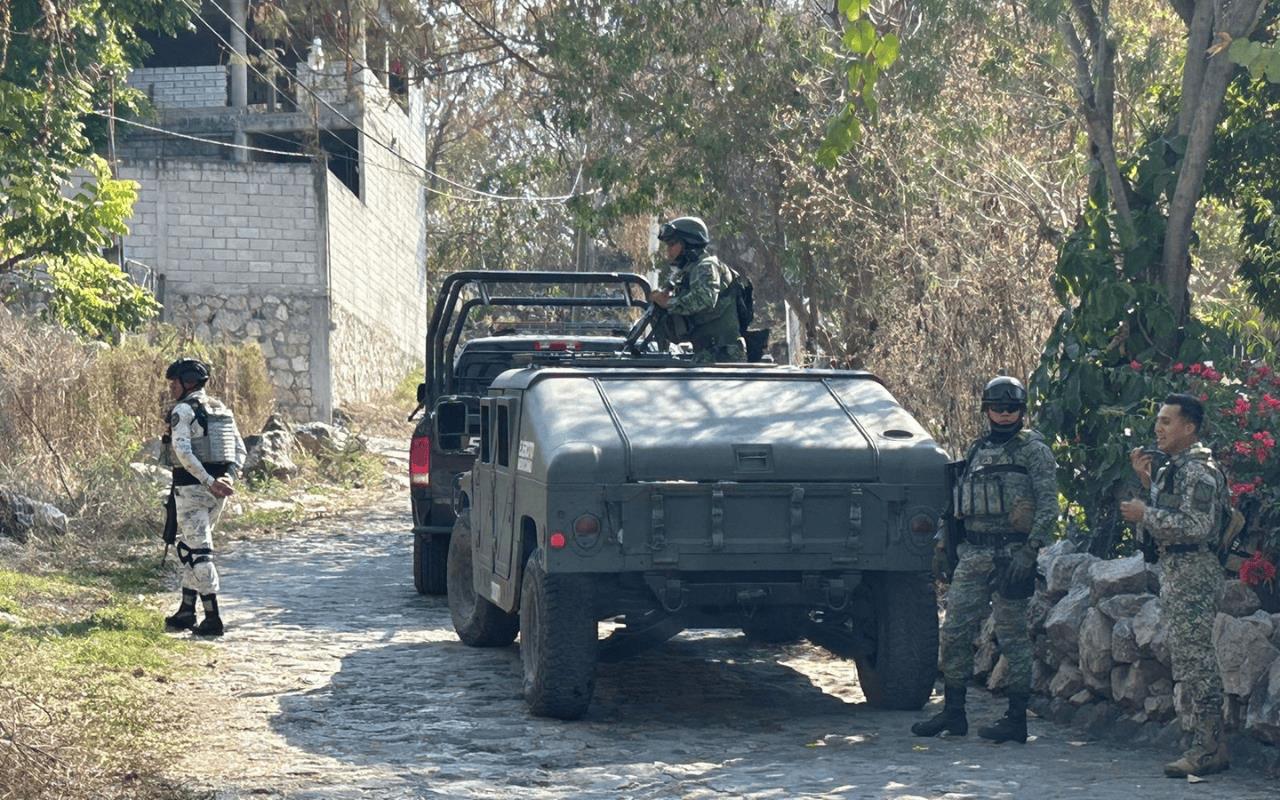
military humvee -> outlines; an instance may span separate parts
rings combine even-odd
[[[457,477],[472,466],[478,436],[479,400],[495,377],[529,354],[613,354],[624,346],[626,334],[643,314],[650,288],[644,277],[630,273],[479,271],[454,272],[444,280],[437,295],[427,335],[425,380],[418,388],[419,407],[428,410],[415,427],[410,446],[410,495],[414,539],[412,555],[414,584],[420,594],[444,594],[446,584],[446,560],[454,519],[451,500]],[[452,433],[441,436],[437,432],[442,406],[450,417],[442,422]],[[509,318],[492,320],[497,314],[507,314]]]
[[[770,638],[805,635],[856,662],[865,696],[875,707],[918,709],[928,698],[935,678],[938,639],[936,598],[928,570],[937,523],[947,503],[946,454],[870,373],[737,365],[693,368],[681,363],[642,365],[584,363],[569,367],[534,365],[502,373],[479,404],[479,456],[458,487],[456,519],[448,556],[448,599],[455,630],[471,646],[507,646],[520,634],[525,697],[534,714],[569,719],[587,712],[597,659],[616,659],[661,642],[687,627],[737,627]],[[620,626],[602,641],[596,632],[604,619]]]

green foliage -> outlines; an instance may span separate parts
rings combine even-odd
[[[1244,39],[1240,39],[1232,42],[1228,49],[1228,55],[1233,63],[1246,67],[1254,80],[1266,80],[1272,83],[1280,83],[1280,46]]]
[[[131,182],[112,179],[107,164],[93,152],[103,127],[92,111],[109,106],[112,85],[126,106],[139,96],[123,87],[130,56],[137,57],[142,49],[134,28],[175,31],[189,13],[184,5],[151,0],[110,3],[100,0],[65,0],[14,4],[0,27],[0,176],[0,275],[14,272],[51,290],[50,317],[85,335],[98,338],[113,329],[134,327],[157,312],[154,301],[129,283],[119,268],[100,255],[125,228],[137,190]]]
[[[880,33],[867,15],[870,5],[869,1],[859,0],[840,1],[840,9],[848,23],[841,40],[845,52],[842,58],[846,65],[844,69],[847,80],[847,99],[842,109],[828,124],[825,139],[817,151],[816,160],[822,167],[833,168],[840,157],[851,150],[862,138],[862,125],[859,115],[860,108],[866,116],[874,116],[878,110],[877,85],[881,72],[892,67],[899,57],[900,47],[899,37],[891,32]]]

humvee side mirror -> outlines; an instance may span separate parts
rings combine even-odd
[[[427,387],[425,383],[418,383],[416,391],[416,399],[419,404],[426,403]]]
[[[465,402],[457,401],[445,401],[436,406],[435,417],[436,436],[439,448],[443,450],[462,450],[464,438],[467,433],[467,407]]]

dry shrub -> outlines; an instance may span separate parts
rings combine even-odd
[[[82,342],[64,330],[13,315],[0,307],[0,482],[59,506],[95,536],[136,531],[139,512],[153,517],[155,504],[148,487],[128,469],[142,443],[162,434],[169,401],[163,370],[177,355],[192,355],[209,361],[214,369],[209,391],[230,403],[244,431],[257,430],[273,408],[272,392],[261,350],[256,343],[207,347],[159,326],[144,334],[125,338],[118,346]]]

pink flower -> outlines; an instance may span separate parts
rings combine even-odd
[[[1262,555],[1261,551],[1257,551],[1240,566],[1239,575],[1241,581],[1251,586],[1257,586],[1263,583],[1270,584],[1276,577],[1276,566]]]
[[[1256,370],[1258,376],[1265,379],[1267,377],[1272,373],[1272,370],[1264,364],[1258,366]]]
[[[1201,393],[1198,398],[1202,403],[1207,402],[1209,398],[1207,393]]]
[[[1221,379],[1222,375],[1211,367],[1206,367],[1202,373],[1202,377],[1206,380],[1215,382]]]
[[[1234,406],[1231,413],[1243,417],[1248,415],[1251,409],[1251,406],[1247,398],[1242,396],[1237,396]]]
[[[1172,370],[1176,375],[1184,371],[1186,367],[1182,362],[1178,362],[1173,365]]]
[[[1265,406],[1266,410],[1275,411],[1280,408],[1280,400],[1274,397],[1268,393],[1264,393],[1261,401],[1263,406]]]
[[[1132,370],[1137,371],[1141,371],[1142,365],[1139,361],[1135,360],[1131,360],[1129,366]]]
[[[1203,372],[1204,368],[1202,364],[1197,363],[1192,365],[1189,369],[1190,374],[1195,375],[1199,375]]]
[[[1247,441],[1238,441],[1233,444],[1233,450],[1235,454],[1242,456],[1248,456],[1252,454],[1252,447]]]

